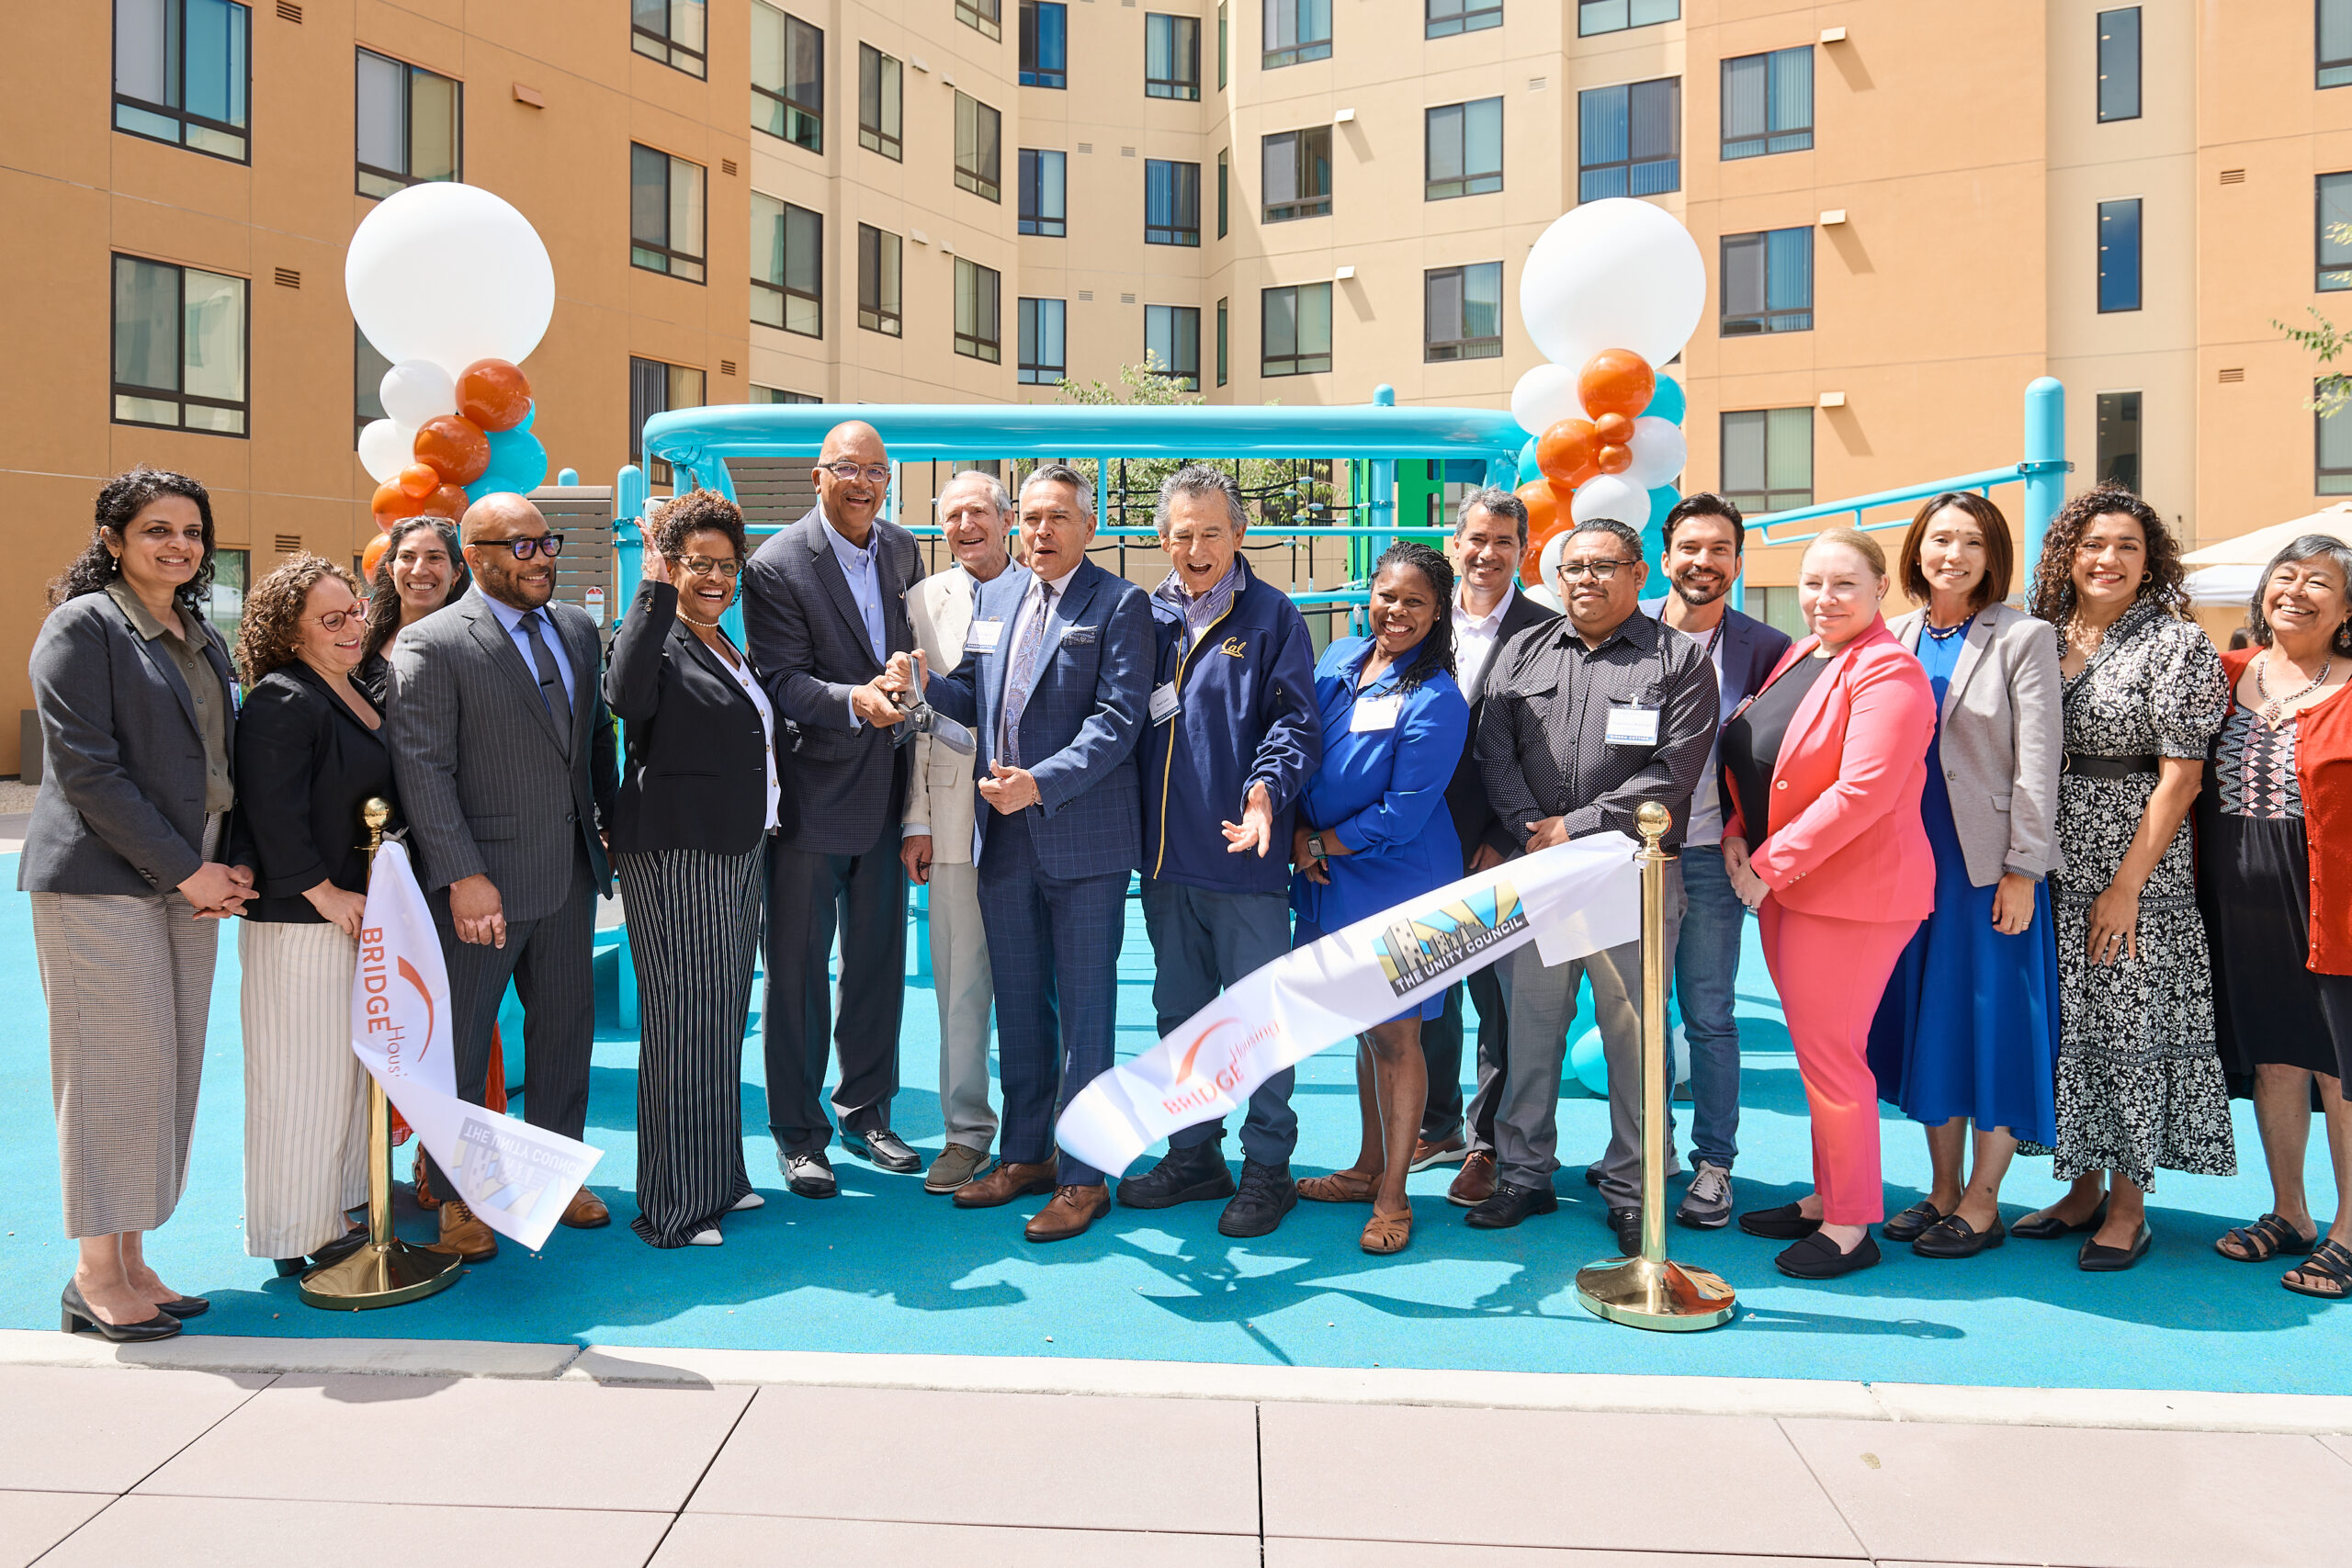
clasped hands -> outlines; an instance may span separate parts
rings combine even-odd
[[[859,715],[873,723],[895,724],[906,716],[892,697],[907,696],[909,708],[916,704],[927,677],[927,660],[922,650],[891,654],[883,671],[867,686],[858,688],[852,697],[855,702],[870,692],[884,707],[884,717],[869,717],[862,707]],[[1033,774],[1025,769],[1009,767],[991,761],[990,777],[978,782],[978,794],[998,814],[1010,815],[1042,803],[1042,794]]]
[[[175,889],[195,908],[195,919],[225,919],[243,915],[246,902],[254,895],[254,877],[251,867],[206,861]]]

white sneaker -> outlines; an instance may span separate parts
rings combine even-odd
[[[764,1197],[754,1190],[732,1204],[729,1212],[740,1212],[762,1208],[764,1204]]]
[[[1710,1229],[1724,1226],[1731,1217],[1732,1199],[1729,1170],[1712,1162],[1701,1160],[1675,1217],[1679,1223],[1694,1228]]]
[[[693,1234],[687,1239],[688,1245],[716,1247],[723,1244],[723,1237],[719,1230],[714,1225]]]

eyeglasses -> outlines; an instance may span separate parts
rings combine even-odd
[[[517,560],[527,560],[537,555],[552,558],[561,552],[564,536],[559,533],[550,533],[543,536],[520,537],[509,540],[480,540],[476,543],[485,546],[494,546],[510,549]]]
[[[346,625],[364,625],[367,614],[365,606],[344,612],[329,613],[314,618],[315,623],[330,634],[339,633]]]
[[[715,560],[700,557],[685,558],[679,563],[689,575],[699,578],[708,576],[715,570],[722,577],[731,580],[738,577],[741,569],[741,560],[731,558],[722,560]]]
[[[887,483],[890,478],[890,468],[886,465],[860,465],[853,461],[842,461],[821,466],[842,482],[854,480],[862,476],[874,483]]]
[[[1557,574],[1564,581],[1578,581],[1589,576],[1596,581],[1605,582],[1612,580],[1620,570],[1634,563],[1620,559],[1586,562],[1563,562],[1557,569]]]

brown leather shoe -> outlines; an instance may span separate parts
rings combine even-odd
[[[1454,1205],[1468,1208],[1475,1207],[1493,1195],[1496,1184],[1496,1169],[1493,1155],[1483,1151],[1473,1151],[1464,1157],[1462,1168],[1448,1190],[1447,1200]]]
[[[444,1201],[432,1190],[429,1182],[427,1160],[420,1145],[413,1160],[412,1173],[414,1201],[421,1211],[431,1212],[438,1210]]]
[[[465,1201],[455,1197],[445,1199],[438,1208],[439,1239],[426,1249],[446,1254],[453,1253],[468,1263],[484,1262],[497,1256],[498,1247],[495,1233],[472,1213]]]
[[[956,1206],[968,1209],[1001,1206],[1025,1195],[1053,1190],[1057,1165],[1050,1160],[1037,1163],[1001,1162],[995,1170],[954,1190],[952,1200]]]
[[[609,1224],[611,1216],[606,1204],[584,1185],[574,1195],[559,1223],[571,1228],[595,1228]]]
[[[1099,1184],[1085,1186],[1058,1186],[1047,1206],[1029,1221],[1023,1232],[1029,1242],[1041,1243],[1068,1239],[1084,1234],[1095,1220],[1109,1213],[1111,1204],[1105,1186]]]
[[[1419,1172],[1439,1164],[1458,1163],[1464,1159],[1465,1145],[1460,1137],[1452,1137],[1433,1143],[1424,1139],[1417,1139],[1412,1157],[1408,1167],[1409,1172]]]

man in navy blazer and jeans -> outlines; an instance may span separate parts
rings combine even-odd
[[[962,664],[952,673],[929,676],[923,690],[936,709],[977,731],[975,860],[995,987],[1003,1107],[998,1170],[955,1191],[957,1207],[991,1207],[1049,1190],[1053,1198],[1025,1229],[1039,1243],[1079,1235],[1110,1209],[1103,1173],[1068,1155],[1056,1167],[1054,1130],[1059,1105],[1112,1066],[1126,882],[1141,858],[1141,800],[1135,750],[1148,704],[1153,647],[1149,611],[1139,588],[1086,560],[1095,525],[1091,487],[1075,468],[1054,463],[1034,472],[1021,490],[1020,525],[1029,561],[979,587]],[[894,676],[911,675],[911,659],[893,660]]]

